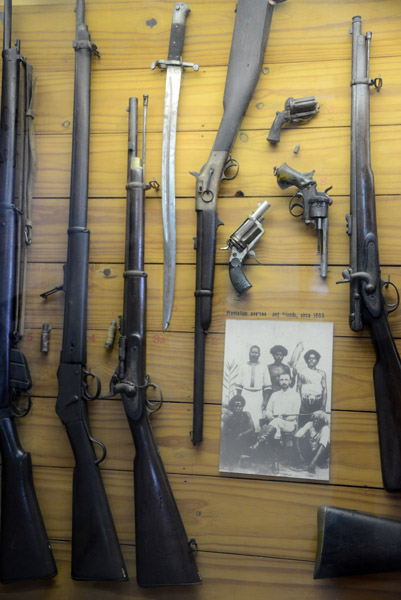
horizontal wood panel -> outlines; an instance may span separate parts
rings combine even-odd
[[[319,264],[320,258],[317,254],[317,234],[312,226],[306,226],[301,220],[291,216],[288,207],[289,197],[269,198],[271,207],[265,214],[264,226],[265,234],[254,248],[258,260],[264,264]],[[89,203],[88,225],[91,231],[90,246],[90,262],[124,263],[126,198],[98,198]],[[29,262],[61,262],[66,260],[69,199],[36,198],[33,207],[33,242],[29,252]],[[382,266],[400,264],[401,250],[401,238],[398,234],[398,222],[394,217],[401,201],[397,196],[376,196],[380,260]],[[216,264],[228,264],[230,253],[218,250],[226,245],[227,239],[256,208],[262,198],[221,198],[218,202],[219,218],[225,223],[217,229]],[[346,265],[349,260],[349,238],[346,234],[345,214],[349,212],[349,197],[335,197],[329,212],[329,242],[328,259],[329,265]],[[177,263],[194,263],[196,258],[193,239],[196,234],[195,198],[178,198],[176,202],[177,232]],[[163,236],[160,198],[146,198],[146,234],[145,257],[147,263],[163,263]],[[249,258],[243,266],[255,264],[253,258]],[[340,269],[332,267],[336,270],[341,278]]]
[[[373,381],[373,367],[375,360],[373,345],[370,339],[356,336],[347,338],[334,337],[333,385],[332,404],[333,409],[360,411],[375,411]],[[188,333],[168,332],[147,332],[147,370],[154,382],[159,384],[167,401],[176,402],[192,402],[193,388],[192,366],[193,358],[193,335]],[[61,330],[54,329],[51,333],[49,354],[40,354],[40,329],[26,331],[21,347],[27,357],[33,380],[33,396],[53,397],[57,395],[58,387],[56,375],[60,359],[61,339]],[[108,389],[110,380],[118,362],[118,350],[117,341],[112,353],[103,347],[106,336],[106,330],[90,330],[87,337],[88,353],[88,367],[98,375],[102,382],[104,392]],[[222,391],[224,336],[220,334],[209,334],[206,358],[205,402],[217,404],[221,401]],[[263,361],[270,357],[268,343],[262,347]],[[397,347],[401,352],[401,341],[397,339]]]
[[[273,266],[249,265],[247,269],[247,277],[254,284],[251,292],[239,298],[231,283],[226,266],[217,265],[215,271],[215,286],[211,332],[224,332],[226,317],[235,318],[243,316],[258,318],[297,319],[320,319],[335,322],[335,335],[348,336],[351,332],[348,325],[349,303],[349,285],[335,285],[341,277],[341,266],[329,273],[326,281],[321,278],[318,267]],[[30,328],[40,328],[43,322],[50,322],[54,328],[62,327],[64,295],[60,292],[44,300],[39,294],[63,282],[62,264],[33,263],[28,273],[27,314],[26,325]],[[89,270],[89,289],[88,328],[93,329],[105,329],[111,320],[122,312],[123,277],[121,265],[91,264]],[[177,269],[174,308],[170,327],[172,331],[193,331],[195,270],[195,265],[179,265]],[[146,270],[148,274],[147,324],[149,331],[161,330],[163,274],[161,265],[147,265]],[[389,317],[394,338],[401,336],[401,312],[397,311]],[[401,287],[401,269],[395,266],[391,270],[393,283]]]
[[[221,410],[220,405],[207,407],[205,414],[204,439],[201,452],[194,452],[189,433],[192,428],[192,405],[165,403],[161,411],[154,415],[151,420],[155,435],[167,472],[194,475],[219,475],[220,416]],[[376,418],[374,413],[335,412],[332,414],[331,457],[330,483],[336,485],[345,485],[382,487]],[[55,399],[36,398],[30,417],[18,423],[24,446],[32,453],[34,464],[39,466],[72,467],[74,463],[66,433],[55,412]],[[107,446],[107,458],[102,465],[103,469],[131,470],[135,451],[121,400],[100,400],[90,407],[90,422],[93,435]]]
[[[118,69],[145,68],[153,59],[166,58],[172,14],[172,6],[170,2],[141,0],[136,2],[87,2],[86,19],[94,42],[98,45],[102,58],[95,63],[94,69],[114,68]],[[268,63],[332,60],[333,56],[339,59],[350,59],[351,45],[348,33],[353,15],[361,14],[361,3],[354,1],[298,0],[275,8],[265,59]],[[13,35],[22,39],[23,52],[37,68],[72,69],[74,56],[71,46],[75,31],[74,2],[64,2],[53,6],[50,12],[47,4],[16,3]],[[217,3],[193,0],[191,4],[192,11],[188,22],[183,59],[203,65],[227,65],[235,16],[232,0]],[[372,47],[372,56],[399,56],[401,52],[399,36],[401,17],[397,0],[375,0],[363,4],[363,27],[374,32]]]
[[[286,162],[299,171],[316,170],[316,179],[319,189],[333,185],[332,196],[349,194],[349,173],[350,133],[347,127],[310,129],[303,128],[288,130],[279,145],[272,148],[266,140],[266,132],[242,130],[234,146],[232,154],[239,161],[240,169],[236,179],[223,182],[219,196],[234,196],[240,192],[248,196],[278,197],[289,196],[288,190],[280,191],[273,173],[273,167]],[[95,134],[91,136],[89,191],[91,197],[121,197],[125,196],[127,152],[127,136],[122,134],[99,135]],[[37,137],[38,157],[38,171],[34,188],[35,196],[52,198],[69,196],[71,139],[61,135],[47,135]],[[376,193],[381,195],[396,194],[401,186],[401,171],[393,169],[392,156],[401,154],[401,126],[388,127],[379,126],[372,129],[372,165],[375,176]],[[176,159],[176,196],[193,197],[196,182],[189,171],[198,171],[206,161],[212,148],[215,133],[205,132],[178,132]],[[162,135],[150,132],[147,143],[147,180],[155,177],[160,182]],[[299,155],[294,159],[293,149],[297,143],[302,147]],[[381,100],[377,93],[372,99],[372,103]],[[157,195],[156,191],[149,191],[149,198]]]
[[[266,589],[271,600],[281,600],[284,592],[287,600],[319,600],[323,597],[327,600],[337,600],[339,590],[357,600],[375,600],[378,594],[385,599],[397,598],[401,575],[395,573],[359,578],[348,578],[335,582],[328,580],[312,580],[313,565],[312,561],[299,561],[198,551],[196,561],[203,579],[202,585],[191,588],[186,587],[164,588],[150,591],[138,587],[135,580],[135,548],[124,544],[122,548],[130,580],[123,583],[103,583],[77,582],[70,579],[70,543],[58,541],[51,543],[59,572],[57,578],[40,584],[26,582],[9,585],[2,590],[2,598],[13,599],[18,593],[31,600],[42,600],[45,594],[53,593],[61,597],[72,597],[76,600],[91,600],[94,593],[105,600],[111,600],[117,596],[122,600],[154,598],[169,600],[194,598],[212,600],[220,600],[227,592],[233,600],[242,600],[246,594],[254,600],[263,600],[266,596]]]
[[[267,134],[277,111],[283,110],[286,98],[290,95],[295,98],[315,96],[320,104],[319,114],[307,124],[301,124],[302,128],[317,128],[335,126],[350,126],[350,60],[302,63],[302,77],[298,77],[299,63],[273,63],[263,70],[242,125],[243,130],[260,129]],[[95,70],[91,81],[91,133],[120,132],[125,134],[128,128],[126,107],[130,96],[137,96],[139,100],[139,113],[142,115],[142,94],[149,94],[147,131],[162,131],[165,88],[165,71],[131,70],[128,77],[126,70]],[[226,75],[226,67],[203,67],[196,73],[188,69],[182,78],[177,126],[177,131],[188,131],[217,130],[222,116],[224,87]],[[43,71],[38,79],[35,98],[36,132],[41,133],[70,133],[72,128],[73,73],[60,71],[56,73]],[[372,60],[371,68],[372,74],[380,73],[384,84],[379,96],[372,101],[371,120],[372,125],[401,124],[401,109],[398,101],[401,91],[401,66],[398,58],[378,58]],[[285,126],[282,133],[283,139],[287,135]],[[138,127],[142,132],[142,116]]]
[[[400,494],[389,494],[380,489],[334,486],[280,481],[243,479],[222,477],[171,475],[169,478],[188,536],[195,537],[200,549],[207,551],[309,560],[314,560],[316,548],[316,513],[318,505],[329,504],[396,518],[399,517]],[[33,470],[39,501],[50,538],[67,540],[71,538],[71,497],[72,469],[64,468],[38,467]],[[132,472],[103,470],[103,477],[120,542],[131,544],[134,540],[134,516]]]

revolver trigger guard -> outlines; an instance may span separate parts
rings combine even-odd
[[[289,205],[289,211],[292,216],[297,217],[302,217],[304,212],[304,206],[303,197],[301,193],[297,192],[290,200]],[[300,202],[294,201],[299,198],[303,199],[302,200],[302,202]],[[300,212],[295,212],[294,209],[300,209]]]
[[[391,285],[394,289],[396,293],[396,301],[393,303],[387,303],[384,299],[384,306],[385,304],[387,314],[389,314],[395,311],[398,307],[400,303],[400,296],[399,291],[396,285],[391,281],[390,282],[390,277],[389,275],[387,281],[381,281],[381,286],[383,290],[383,287],[387,288]]]

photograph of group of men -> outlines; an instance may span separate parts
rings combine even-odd
[[[220,460],[220,471],[242,472],[290,477],[310,477],[326,480],[329,475],[332,342],[333,329],[330,323],[305,323],[281,322],[279,329],[276,322],[258,322],[257,343],[248,344],[248,361],[240,360],[244,355],[244,341],[250,337],[248,330],[241,335],[242,330],[255,321],[227,321],[225,363],[230,365],[230,373],[226,372],[223,387]],[[265,344],[269,339],[275,342],[280,339],[286,343]],[[241,349],[234,342],[242,338]]]

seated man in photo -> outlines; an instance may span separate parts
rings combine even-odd
[[[230,400],[222,420],[221,439],[221,462],[226,468],[231,468],[236,466],[241,455],[248,450],[249,446],[255,441],[255,427],[252,419],[250,413],[244,410],[246,402],[242,395],[237,393]]]
[[[297,441],[297,445],[299,452],[306,463],[306,467],[309,473],[314,474],[316,471],[316,466],[327,469],[330,449],[330,440],[329,417],[325,412],[318,410],[311,415],[312,419],[296,432],[295,437]]]
[[[301,402],[300,395],[291,387],[291,376],[287,373],[281,373],[279,380],[281,389],[272,394],[265,411],[265,418],[261,420],[262,428],[256,444],[250,448],[252,455],[259,453],[267,446],[272,447],[273,461],[273,473],[279,473],[279,462],[278,457],[281,443],[282,433],[292,434],[296,431]]]

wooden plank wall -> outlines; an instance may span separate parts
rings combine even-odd
[[[29,360],[34,381],[32,413],[18,423],[24,447],[32,453],[37,492],[60,572],[54,581],[2,586],[3,598],[50,599],[124,598],[189,599],[346,599],[400,598],[401,576],[395,574],[315,582],[312,578],[316,540],[316,509],[323,502],[401,518],[401,495],[387,493],[382,489],[372,377],[374,353],[367,331],[354,336],[348,326],[348,287],[335,285],[349,259],[344,216],[348,209],[349,174],[351,39],[348,34],[353,15],[362,15],[363,31],[372,30],[371,75],[381,74],[385,85],[380,93],[371,92],[372,163],[375,175],[381,263],[396,284],[401,284],[401,166],[401,6],[398,0],[289,0],[275,9],[263,72],[232,153],[241,163],[237,179],[223,183],[217,209],[225,225],[218,230],[218,248],[263,198],[273,204],[265,219],[266,233],[256,249],[263,266],[247,266],[247,275],[255,287],[240,301],[228,281],[227,253],[217,251],[216,290],[207,354],[205,437],[202,447],[193,449],[189,436],[192,423],[192,369],[195,265],[192,239],[196,231],[193,170],[199,170],[208,156],[222,113],[222,100],[234,19],[235,0],[191,0],[183,59],[200,64],[200,72],[185,72],[182,83],[177,140],[177,206],[178,262],[174,311],[169,331],[162,333],[162,239],[160,194],[150,191],[146,203],[146,264],[149,298],[147,318],[148,372],[163,389],[166,404],[153,419],[154,430],[187,531],[199,544],[197,559],[204,585],[189,589],[139,590],[135,578],[135,544],[132,469],[134,449],[120,400],[97,401],[89,408],[94,435],[106,443],[109,452],[101,468],[131,579],[127,584],[76,583],[70,579],[71,491],[73,460],[65,432],[54,411],[63,313],[63,294],[44,300],[38,294],[60,283],[66,253],[71,140],[75,17],[73,0],[14,0],[13,37],[21,38],[22,52],[34,64],[38,79],[35,104],[38,156],[33,215],[34,227],[28,275],[27,330],[22,346]],[[308,313],[335,324],[331,476],[327,484],[225,476],[218,472],[219,432],[225,320],[229,311],[263,311],[270,319],[273,312]],[[106,390],[117,361],[116,348],[111,355],[103,347],[108,323],[121,313],[124,235],[128,97],[149,93],[147,177],[160,179],[165,74],[149,69],[150,62],[167,55],[173,0],[88,0],[86,21],[102,58],[93,60],[89,219],[91,234],[88,334],[88,365],[98,373]],[[287,161],[301,172],[315,169],[320,189],[333,185],[330,215],[329,273],[325,283],[319,277],[315,234],[287,213],[288,193],[280,191],[272,174],[273,167]],[[314,94],[320,102],[320,114],[305,126],[283,132],[280,144],[273,149],[265,139],[273,118],[288,96],[300,97]],[[39,352],[41,323],[51,323],[51,349],[47,356]],[[392,331],[401,350],[401,313],[390,316]],[[300,144],[299,155],[293,155],[295,144]]]

